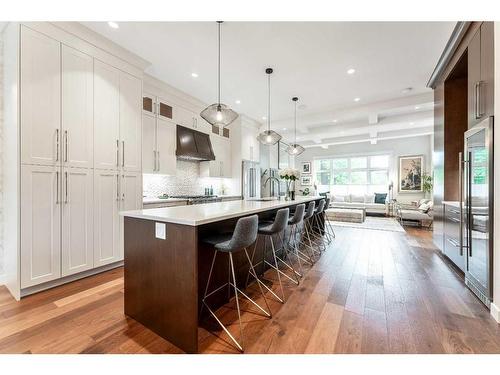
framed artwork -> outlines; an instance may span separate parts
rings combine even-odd
[[[304,186],[310,186],[312,185],[311,176],[301,176],[301,185]]]
[[[423,155],[419,155],[415,156],[401,156],[399,159],[399,193],[415,193],[422,192],[422,172],[424,158]]]
[[[304,174],[311,174],[311,162],[302,162],[302,168],[301,173]]]

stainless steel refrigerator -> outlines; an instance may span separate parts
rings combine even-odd
[[[254,198],[261,198],[261,182],[260,167],[259,163],[247,161],[242,161],[242,193],[243,199]]]
[[[460,190],[461,194],[461,220],[460,224],[461,234],[461,252],[465,258],[465,283],[479,298],[489,308],[492,298],[493,234],[493,117],[489,117],[466,132],[464,140],[463,167]]]

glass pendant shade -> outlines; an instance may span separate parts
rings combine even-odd
[[[287,149],[288,154],[292,156],[297,156],[301,154],[305,151],[305,148],[302,146],[298,144],[290,144]]]
[[[272,130],[266,130],[262,132],[261,132],[258,137],[259,142],[265,145],[274,145],[281,140],[282,136],[276,132]]]
[[[211,105],[204,109],[200,114],[202,118],[212,125],[220,127],[225,127],[231,124],[240,115],[226,105],[221,103],[220,71],[221,51],[220,45],[221,37],[221,29],[220,29],[222,21],[217,21],[218,27],[218,69],[217,84],[218,94],[217,103]]]
[[[237,119],[238,114],[230,108],[224,104],[218,104],[216,103],[209,106],[203,110],[200,114],[202,118],[212,125],[223,127],[227,126]]]

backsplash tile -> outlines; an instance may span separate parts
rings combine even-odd
[[[157,197],[164,194],[171,196],[176,195],[203,195],[205,187],[213,186],[214,194],[218,195],[229,194],[234,194],[232,187],[232,180],[219,178],[204,178],[200,177],[199,162],[193,162],[177,160],[177,172],[176,176],[171,176],[152,174],[143,174],[143,195],[149,197]]]

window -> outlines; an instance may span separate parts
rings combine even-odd
[[[372,194],[376,192],[384,192],[388,191],[390,155],[374,155],[372,156],[363,156],[321,159],[315,160],[314,165],[314,170],[316,181],[319,186],[320,191],[329,191],[335,194],[354,194],[359,195],[368,194]]]

